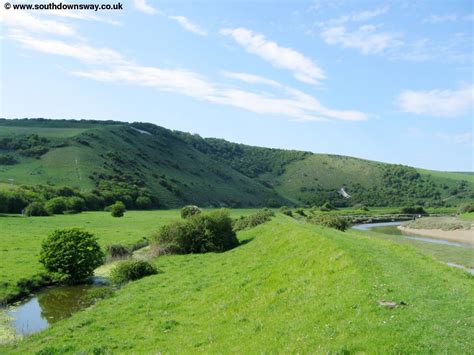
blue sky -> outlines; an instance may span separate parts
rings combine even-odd
[[[316,1],[136,1],[123,1],[123,11],[46,10],[40,11],[0,10],[1,92],[0,116],[8,118],[29,117],[92,119],[151,122],[165,127],[253,145],[304,150],[345,155],[439,170],[473,171],[473,106],[474,102],[473,55],[474,10],[471,1],[358,1],[338,0]],[[86,0],[69,3],[95,3]],[[41,5],[46,2],[22,1]]]

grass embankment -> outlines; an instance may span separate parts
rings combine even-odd
[[[14,294],[18,292],[17,282],[22,278],[29,279],[40,272],[45,271],[38,261],[42,240],[55,229],[75,227],[82,228],[96,235],[99,239],[99,243],[104,247],[108,244],[122,243],[127,244],[133,244],[143,237],[147,237],[161,226],[175,219],[179,219],[179,210],[169,210],[165,211],[132,211],[126,212],[123,218],[113,218],[110,213],[102,212],[92,212],[73,215],[59,215],[48,217],[25,217],[18,215],[0,215],[0,301],[10,294]],[[251,213],[251,210],[231,210],[234,217]]]
[[[467,353],[474,347],[472,312],[474,305],[473,278],[465,272],[445,266],[411,248],[388,241],[370,238],[348,231],[344,233],[307,224],[279,214],[274,220],[250,230],[239,232],[239,238],[247,243],[226,253],[159,257],[155,263],[162,273],[126,285],[111,298],[101,301],[92,308],[57,323],[49,329],[0,350],[5,353],[30,353],[43,350],[71,352],[164,353],[206,352],[210,353],[301,352],[404,352]],[[392,310],[378,305],[380,300],[393,301],[400,304]]]

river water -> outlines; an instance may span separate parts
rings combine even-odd
[[[408,233],[397,228],[404,223],[399,221],[400,222],[389,222],[373,223],[354,225],[352,228],[357,230],[366,231],[370,230],[375,232],[393,236],[398,236],[405,239],[412,240],[441,245],[457,247],[462,248],[472,248],[472,246],[458,242],[454,242],[452,241],[435,238],[431,238]],[[463,266],[456,263],[450,262],[445,263],[449,266],[465,270],[467,272],[474,275],[474,269]]]
[[[445,240],[437,238],[430,238],[408,233],[396,228],[406,222],[384,222],[380,223],[375,223],[361,224],[351,227],[358,230],[372,230],[380,233],[392,235],[398,235],[404,238],[408,239],[421,241],[430,243],[446,245],[458,247],[468,247],[468,245],[462,243]]]

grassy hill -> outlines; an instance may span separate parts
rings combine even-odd
[[[341,207],[362,203],[373,206],[396,206],[412,204],[426,204],[434,206],[455,205],[474,198],[474,174],[435,172],[341,156],[317,154],[306,152],[254,147],[173,131],[147,123],[125,123],[109,121],[80,121],[33,119],[25,120],[0,120],[0,186],[27,184],[32,185],[71,186],[83,192],[116,190],[132,187],[136,195],[145,194],[153,197],[156,207],[175,207],[190,203],[206,206],[250,207],[255,206],[291,204],[298,205],[320,205],[328,201]],[[343,187],[352,197],[346,200],[337,192]]]
[[[239,239],[246,243],[226,253],[164,256],[154,260],[161,273],[129,284],[117,291],[111,298],[101,301],[90,309],[55,324],[50,328],[14,344],[0,348],[1,353],[192,353],[196,352],[213,353],[297,353],[468,353],[473,347],[472,309],[474,305],[472,277],[463,271],[441,264],[409,247],[365,236],[363,232],[348,231],[344,233],[312,225],[279,214],[274,220],[258,227],[238,234]],[[397,302],[398,306],[393,310],[379,305],[380,300]]]

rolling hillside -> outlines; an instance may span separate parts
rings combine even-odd
[[[147,123],[127,123],[108,121],[81,121],[34,119],[4,120],[0,121],[0,186],[34,185],[69,186],[84,192],[132,189],[153,198],[156,207],[174,207],[189,203],[205,206],[219,206],[240,207],[291,205],[320,205],[328,201],[340,206],[346,206],[362,203],[373,206],[423,204],[435,206],[454,205],[474,198],[474,174],[435,172],[341,156],[316,154],[306,152],[254,147],[173,131]],[[338,192],[343,187],[352,198],[345,199]]]

